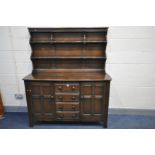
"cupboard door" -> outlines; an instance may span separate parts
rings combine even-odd
[[[82,83],[81,86],[81,117],[83,120],[90,121],[98,121],[102,119],[104,108],[104,98],[105,88],[104,83],[98,82],[90,82],[88,83]]]
[[[54,93],[54,89],[53,84],[49,83],[39,82],[31,82],[30,86],[31,90],[31,105],[33,114],[37,120],[49,120],[53,118],[54,118],[55,113],[55,109],[54,96],[53,98]]]

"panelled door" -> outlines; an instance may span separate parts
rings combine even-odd
[[[55,110],[54,93],[54,87],[52,83],[40,82],[30,82],[29,87],[29,92],[31,100],[31,110],[33,114],[35,120],[35,118],[42,121],[45,120],[53,120],[55,116]]]
[[[81,85],[81,105],[80,103],[81,111],[81,118],[82,120],[91,121],[98,121],[102,119],[103,114],[105,106],[104,101],[105,87],[105,83],[101,82],[82,82]]]

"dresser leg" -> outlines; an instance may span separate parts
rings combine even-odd
[[[29,118],[29,127],[33,127],[34,123],[33,119],[31,118]]]
[[[33,123],[29,123],[29,127],[33,127],[34,124]]]
[[[108,123],[107,120],[105,120],[101,122],[103,128],[107,128],[108,127]]]
[[[103,123],[103,128],[107,128],[108,127],[107,122],[105,123]]]

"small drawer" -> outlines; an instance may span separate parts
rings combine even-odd
[[[64,95],[63,93],[63,95],[59,94],[60,95],[56,94],[56,101],[63,102],[69,101],[72,102],[78,102],[79,100],[79,95],[77,94],[78,95],[74,94],[75,95],[67,94]]]
[[[64,102],[58,102],[60,103],[56,103],[56,110],[59,111],[79,111],[79,102],[70,102],[72,103]]]
[[[57,112],[56,116],[57,114],[57,120],[78,120],[79,118],[79,112]]]
[[[74,83],[65,83],[63,84],[56,84],[55,87],[56,92],[78,92],[79,90],[79,84],[77,83],[72,84]]]

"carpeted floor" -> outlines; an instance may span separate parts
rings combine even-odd
[[[155,116],[150,116],[132,115],[109,115],[108,124],[108,128],[111,129],[155,129]],[[19,113],[5,113],[5,114],[4,118],[0,120],[0,129],[27,129],[29,128],[28,123],[28,114],[26,113],[21,113],[17,112]],[[77,123],[68,124],[52,123],[36,123],[33,128],[36,129],[103,129],[101,125],[100,124],[92,123],[85,123],[81,124]]]

